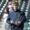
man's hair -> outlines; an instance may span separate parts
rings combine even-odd
[[[13,0],[9,0],[7,1],[11,1]]]

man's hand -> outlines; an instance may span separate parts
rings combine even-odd
[[[17,21],[16,20],[15,25],[19,26],[21,23],[21,21]]]

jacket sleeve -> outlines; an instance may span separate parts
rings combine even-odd
[[[23,12],[21,12],[20,21],[21,23],[26,21],[25,13]]]

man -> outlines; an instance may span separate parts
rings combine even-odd
[[[10,11],[8,16],[7,23],[9,24],[9,28],[11,27],[11,30],[23,30],[24,23],[26,19],[25,14],[25,13],[20,11],[17,7],[17,10],[15,6],[14,10],[10,8],[12,11]],[[9,30],[9,29],[8,29],[8,30]]]

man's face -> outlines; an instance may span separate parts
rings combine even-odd
[[[12,8],[12,2],[8,2],[8,6],[6,7],[11,8]]]

